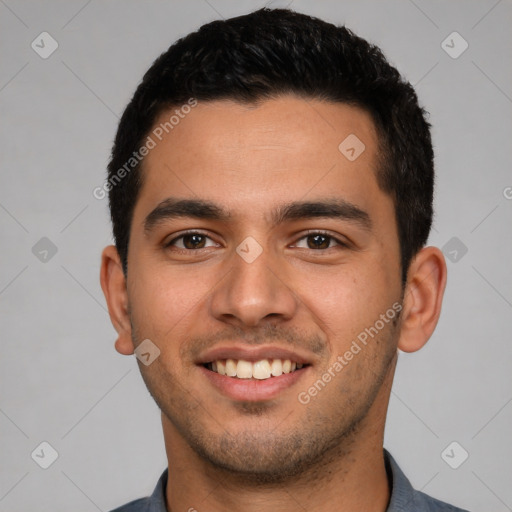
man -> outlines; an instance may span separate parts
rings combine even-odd
[[[118,511],[351,511],[461,510],[414,491],[390,454],[383,449],[385,419],[398,351],[418,351],[430,338],[439,317],[446,280],[445,260],[437,248],[425,247],[432,220],[433,154],[428,124],[414,92],[377,49],[347,30],[292,11],[263,9],[245,16],[211,23],[180,40],[154,62],[122,116],[113,150],[107,185],[116,246],[107,246],[102,255],[101,283],[117,335],[116,348],[121,354],[136,354],[143,378],[161,411],[168,465],[152,496],[121,507]]]

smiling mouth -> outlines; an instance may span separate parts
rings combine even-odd
[[[264,380],[295,372],[310,365],[298,363],[288,359],[264,359],[253,362],[241,359],[221,359],[203,364],[206,369],[224,376],[240,379],[251,379]]]

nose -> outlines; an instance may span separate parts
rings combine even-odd
[[[295,315],[298,305],[298,300],[292,290],[291,282],[284,266],[285,262],[279,262],[278,257],[271,257],[268,251],[264,250],[254,261],[244,259],[234,251],[228,263],[229,271],[225,277],[214,290],[210,300],[211,313],[218,320],[240,327],[255,327],[267,321],[273,322],[290,320]]]

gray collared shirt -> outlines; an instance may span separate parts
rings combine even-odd
[[[391,455],[384,449],[386,468],[392,481],[392,490],[390,502],[386,512],[469,512],[433,498],[419,491],[414,490],[409,481]],[[165,503],[165,490],[167,482],[168,470],[166,469],[160,478],[153,493],[150,497],[139,499],[131,502],[110,512],[168,512]]]

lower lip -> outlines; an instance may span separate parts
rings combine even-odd
[[[285,390],[291,387],[299,381],[307,371],[308,366],[290,373],[279,376],[261,380],[255,379],[241,379],[234,377],[223,376],[200,365],[199,370],[208,378],[211,384],[218,389],[221,393],[234,400],[241,401],[261,401],[273,399],[279,395]]]

